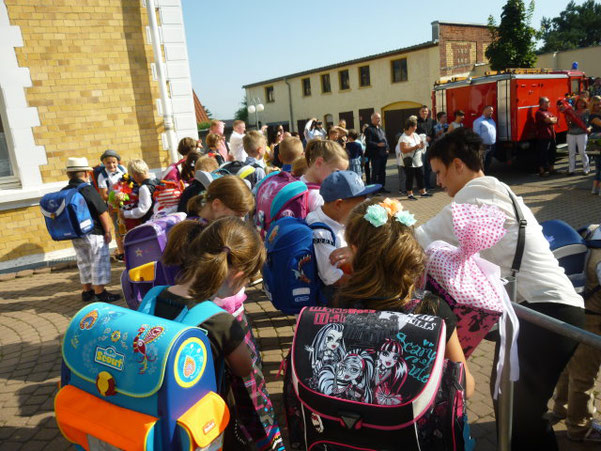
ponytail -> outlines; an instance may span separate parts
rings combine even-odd
[[[189,248],[189,243],[201,233],[204,227],[201,223],[193,220],[186,220],[174,226],[169,232],[167,244],[163,253],[162,262],[166,265],[181,266],[185,273],[186,261],[188,260]]]

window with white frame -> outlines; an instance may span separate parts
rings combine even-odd
[[[6,179],[8,176],[12,179],[14,175],[13,166],[11,159],[8,143],[3,122],[2,112],[0,110],[0,184],[4,181],[11,181]]]

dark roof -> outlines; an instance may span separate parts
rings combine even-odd
[[[455,22],[439,21],[435,21],[431,24],[437,23],[440,25],[464,26],[475,27],[479,27],[488,28],[487,24],[472,23],[466,22]]]
[[[334,64],[313,69],[295,73],[266,80],[249,84],[243,86],[243,88],[248,88],[283,80],[310,74],[317,72],[321,72],[359,63],[409,52],[427,48],[437,46],[437,42],[428,41],[420,44],[393,50],[360,58],[346,61]]]

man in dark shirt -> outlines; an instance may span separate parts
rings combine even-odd
[[[431,177],[432,172],[428,157],[428,149],[434,138],[434,129],[435,121],[429,116],[430,112],[429,108],[423,104],[419,111],[416,133],[419,135],[426,134],[426,145],[427,143],[426,152],[422,153],[424,172],[424,185],[427,191],[432,190]]]
[[[88,184],[80,189],[80,193],[84,197],[94,224],[92,231],[83,237],[72,240],[82,285],[82,301],[111,302],[121,299],[121,295],[108,293],[104,287],[111,282],[109,244],[111,240],[110,224],[111,220],[108,211],[107,206],[92,185]],[[86,158],[69,158],[66,167],[69,183],[63,190],[76,188],[83,183],[89,183],[89,175],[87,171],[92,170]]]
[[[381,117],[379,113],[373,113],[371,117],[372,124],[365,130],[366,154],[367,158],[371,160],[373,174],[370,180],[366,182],[369,184],[382,184],[381,193],[391,193],[385,189],[386,165],[389,152],[389,148],[384,130],[380,127]]]
[[[553,169],[556,156],[556,150],[555,131],[554,127],[557,122],[557,117],[548,110],[550,102],[546,96],[539,99],[539,108],[536,112],[535,117],[535,121],[539,167],[539,176],[544,177],[557,172]]]

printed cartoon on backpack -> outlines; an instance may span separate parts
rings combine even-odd
[[[309,307],[303,309],[299,317],[289,363],[285,374],[294,390],[285,392],[286,415],[291,425],[304,431],[304,436],[295,429],[290,439],[298,445],[306,440],[305,447],[334,446],[338,449],[381,449],[387,447],[396,448],[400,442],[409,449],[416,444],[419,428],[441,429],[440,422],[450,429],[456,427],[458,434],[464,423],[456,419],[453,412],[462,414],[462,393],[454,397],[457,402],[449,403],[448,393],[437,394],[444,370],[445,324],[440,318],[428,315],[368,310]],[[425,416],[438,418],[434,427],[431,420],[419,422]],[[436,407],[440,410],[447,409],[435,415],[431,413]],[[456,421],[458,426],[450,426]]]

